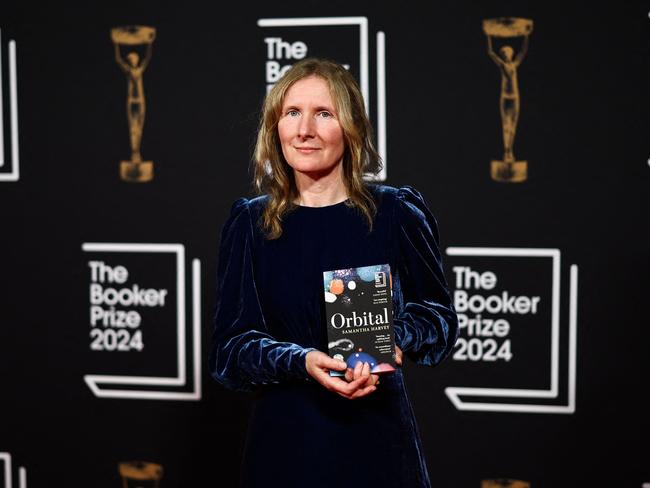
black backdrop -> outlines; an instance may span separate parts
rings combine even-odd
[[[309,54],[335,56],[361,77],[360,26],[367,25],[369,110],[376,127],[386,121],[387,185],[412,184],[424,194],[439,223],[446,270],[454,289],[459,267],[495,274],[494,290],[467,290],[470,295],[539,297],[540,313],[483,313],[483,318],[508,320],[508,334],[476,336],[463,329],[468,355],[459,353],[434,370],[406,363],[406,374],[435,487],[477,487],[489,480],[518,480],[533,487],[639,486],[650,481],[648,406],[648,259],[648,79],[650,6],[644,2],[571,3],[523,2],[327,2],[240,2],[228,6],[195,2],[123,2],[75,7],[58,4],[43,7],[30,1],[0,6],[4,163],[0,168],[0,284],[0,473],[6,486],[121,486],[118,462],[144,461],[163,465],[162,486],[235,486],[250,397],[220,389],[206,370],[220,229],[235,198],[251,194],[250,156],[260,104],[266,89],[267,37],[306,42]],[[514,154],[528,163],[528,178],[519,184],[493,181],[489,163],[504,154],[499,109],[500,74],[487,53],[483,19],[519,16],[534,21],[528,52],[518,69],[521,107]],[[154,162],[154,179],[146,184],[122,181],[118,162],[129,159],[125,76],[115,62],[110,29],[127,25],[148,25],[157,29],[150,62],[143,76],[147,110],[141,147],[143,158]],[[126,283],[106,286],[167,290],[165,305],[116,307],[139,312],[142,325],[126,329],[132,339],[139,330],[145,347],[119,352],[101,325],[91,326],[90,261],[128,270]],[[346,26],[260,26],[258,19],[353,18]],[[125,377],[177,378],[176,384],[137,384]],[[93,391],[88,375],[122,376]],[[17,101],[12,95],[12,44],[16,49]],[[378,31],[385,34],[385,78],[377,70],[382,46]],[[485,354],[491,343],[506,349],[492,362]],[[481,389],[453,402],[458,387]],[[18,135],[19,161],[12,157],[12,132]],[[382,79],[385,87],[385,119],[380,108]],[[12,125],[12,99],[17,102],[17,125]],[[101,329],[103,343],[94,342],[93,329]]]

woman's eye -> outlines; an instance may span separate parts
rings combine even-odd
[[[293,117],[299,115],[299,112],[296,110],[288,110],[287,113],[287,115]]]
[[[328,118],[332,117],[332,114],[330,112],[324,111],[322,112],[320,112],[319,115],[323,118]]]

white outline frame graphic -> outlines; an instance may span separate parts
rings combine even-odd
[[[370,102],[369,83],[369,50],[368,17],[357,16],[359,17],[318,17],[296,18],[266,18],[258,19],[257,23],[259,27],[277,27],[358,25],[360,30],[360,87],[366,103],[366,111],[369,111]],[[385,181],[387,177],[386,97],[386,88],[385,75],[386,71],[385,48],[385,33],[380,31],[376,33],[377,49],[376,57],[377,65],[377,149],[383,161],[383,167],[380,173],[372,179],[378,181]]]
[[[6,452],[0,452],[0,460],[4,465],[4,488],[12,488],[12,464],[11,457],[10,453]],[[19,467],[18,471],[19,477],[19,488],[26,488],[26,469],[23,467]]]
[[[511,257],[549,257],[552,261],[552,312],[551,335],[551,385],[549,390],[504,388],[462,387],[446,387],[445,393],[458,410],[505,412],[552,413],[573,414],[576,407],[576,368],[577,346],[577,301],[578,269],[577,265],[571,265],[570,271],[568,360],[568,405],[556,405],[501,403],[472,403],[461,400],[460,396],[547,399],[557,398],[559,389],[560,318],[560,249],[516,248],[448,247],[445,252],[450,256],[472,256],[481,257],[488,256]]]
[[[0,172],[0,181],[13,182],[18,181],[20,177],[19,170],[18,126],[17,82],[16,43],[14,40],[9,40],[8,44],[9,92],[10,116],[11,138],[11,150],[12,166],[11,171],[6,173]],[[3,76],[2,53],[2,38],[0,29],[0,169],[5,166],[4,122],[3,95]]]
[[[101,389],[99,384],[118,385],[164,386],[181,387],[187,386],[186,362],[186,345],[185,336],[186,332],[185,273],[185,247],[181,244],[119,243],[82,243],[82,249],[86,252],[127,252],[172,253],[176,255],[177,286],[177,365],[178,375],[173,378],[145,376],[91,375],[84,375],[84,380],[96,397],[106,398],[148,399],[161,400],[201,400],[201,363],[200,356],[201,346],[200,327],[201,317],[200,294],[200,262],[197,258],[192,261],[192,274],[193,362],[194,383],[192,392],[183,392],[107,389]]]

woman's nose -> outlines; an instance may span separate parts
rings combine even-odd
[[[312,116],[304,116],[300,118],[300,123],[298,129],[300,137],[311,137],[314,135],[315,127],[315,122]]]

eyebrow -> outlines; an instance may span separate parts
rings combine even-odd
[[[335,109],[334,106],[319,105],[314,108],[315,111],[326,111],[330,112],[335,113]],[[296,104],[283,104],[282,106],[282,110],[285,111],[291,109],[301,110],[300,109],[300,107]]]

